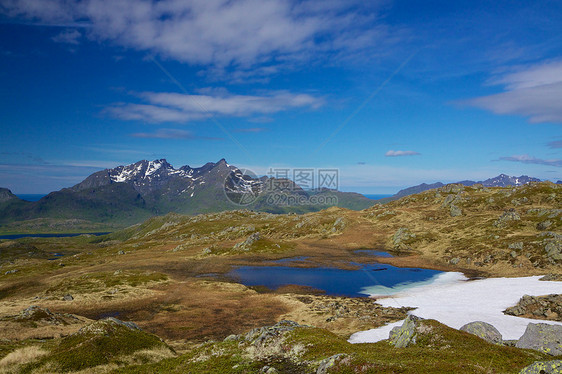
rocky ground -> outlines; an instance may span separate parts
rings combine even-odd
[[[529,318],[550,320],[557,321],[562,321],[562,295],[554,294],[553,295],[535,296],[524,295],[518,303],[518,304],[505,310],[505,314]]]
[[[388,342],[353,345],[346,342],[351,333],[404,319],[407,308],[383,308],[366,299],[325,296],[309,289],[294,287],[272,290],[245,287],[223,276],[234,266],[276,264],[276,260],[306,256],[307,260],[291,264],[298,267],[326,266],[353,268],[352,262],[384,262],[392,265],[461,271],[471,277],[549,275],[549,280],[561,280],[562,256],[562,186],[544,182],[516,188],[491,188],[450,185],[357,212],[338,208],[302,215],[277,215],[247,211],[238,211],[191,216],[168,214],[102,237],[30,238],[0,242],[0,372],[275,372],[484,372],[515,373],[537,361],[548,361],[557,358],[541,349],[529,351],[510,345],[489,343],[482,339],[444,326],[432,320],[418,323],[416,342],[400,348]],[[511,311],[531,318],[560,319],[560,295],[524,298]],[[395,257],[385,258],[359,253],[359,248],[391,252]],[[119,320],[134,321],[135,325],[122,324]],[[93,349],[73,350],[74,345]],[[538,371],[547,364],[534,364]]]

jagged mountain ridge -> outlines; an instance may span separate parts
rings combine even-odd
[[[514,176],[509,176],[505,174],[500,174],[498,176],[481,181],[464,180],[455,183],[467,186],[472,186],[476,184],[481,184],[485,187],[502,187],[519,186],[527,184],[531,182],[540,182],[540,179],[523,175],[518,177]],[[396,200],[402,197],[418,193],[435,188],[443,187],[446,184],[440,182],[430,184],[422,183],[422,184],[406,188],[401,190],[394,195],[390,197],[378,200],[379,202],[384,203],[390,201]]]
[[[0,207],[0,224],[40,218],[61,219],[78,219],[123,226],[138,223],[152,216],[173,212],[185,214],[207,213],[244,208],[277,213],[295,212],[301,213],[319,210],[335,205],[352,209],[363,209],[373,205],[373,201],[359,194],[327,190],[310,192],[304,190],[291,180],[264,177],[258,178],[245,174],[236,167],[228,164],[224,158],[215,163],[210,162],[196,169],[186,165],[176,169],[164,159],[150,161],[144,160],[131,164],[96,172],[74,186],[51,193],[36,202],[28,202],[15,198],[7,198],[7,202]],[[267,199],[267,194],[259,191],[273,191],[272,185],[283,186],[280,192],[289,196],[309,198],[313,196],[331,194],[337,196],[338,204],[308,204],[290,203],[285,205],[273,204]],[[230,201],[225,192],[232,194],[252,192],[259,197],[250,204],[241,206]],[[9,189],[3,195],[9,196]]]

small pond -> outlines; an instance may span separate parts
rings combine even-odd
[[[227,276],[247,286],[265,286],[271,289],[276,289],[282,286],[291,285],[306,286],[325,291],[328,295],[359,297],[369,296],[374,288],[379,295],[392,294],[398,290],[408,288],[415,285],[431,283],[442,272],[437,270],[414,268],[400,268],[385,264],[362,264],[352,263],[360,268],[356,270],[348,270],[328,267],[306,268],[301,268],[286,266],[241,266],[229,272]]]
[[[363,254],[372,256],[388,258],[392,258],[394,256],[390,254],[390,253],[382,251],[372,250],[354,250],[356,251],[352,251],[356,254]]]

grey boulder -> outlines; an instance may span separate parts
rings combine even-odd
[[[477,321],[466,324],[459,329],[461,330],[477,336],[491,343],[496,344],[502,344],[502,336],[500,332],[492,325],[488,323],[481,321]]]
[[[543,323],[529,323],[524,334],[517,342],[515,347],[536,350],[555,356],[562,355],[562,326],[558,325],[551,325]]]

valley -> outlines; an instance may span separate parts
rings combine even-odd
[[[92,370],[96,372],[172,372],[187,367],[199,372],[219,372],[223,370],[245,372],[271,366],[286,372],[311,372],[332,355],[345,354],[336,360],[342,371],[347,365],[407,371],[443,372],[467,365],[477,372],[488,356],[480,352],[494,352],[494,372],[516,372],[535,361],[548,359],[545,355],[502,346],[495,347],[433,321],[425,342],[392,358],[393,347],[384,342],[353,345],[346,342],[352,334],[402,320],[415,310],[406,306],[382,306],[365,297],[354,298],[327,294],[321,283],[315,287],[285,281],[276,286],[242,285],[228,274],[239,267],[284,267],[296,269],[328,269],[363,272],[373,286],[382,282],[392,266],[462,273],[472,279],[542,275],[560,276],[561,251],[562,186],[544,182],[515,187],[496,187],[448,185],[359,211],[335,207],[302,215],[237,210],[191,216],[169,213],[106,235],[6,240],[0,241],[0,317],[2,321],[2,356],[29,347],[45,352],[25,365],[17,362],[3,367],[38,373],[58,366],[50,357],[70,339],[81,339],[78,329],[107,317],[136,323],[145,334],[156,334],[167,346],[150,344],[116,354],[115,359],[95,361],[88,367],[70,365],[62,371]],[[272,327],[259,344],[245,334],[256,327],[273,326],[283,320],[292,320],[299,326]],[[56,315],[29,322],[20,313],[34,304]],[[110,321],[101,326],[124,336],[130,333]],[[475,355],[461,356],[463,344],[471,345]],[[426,366],[438,357],[444,366]],[[52,318],[67,318],[67,322],[54,323]],[[366,353],[375,349],[377,356]],[[417,360],[408,361],[411,353]]]

